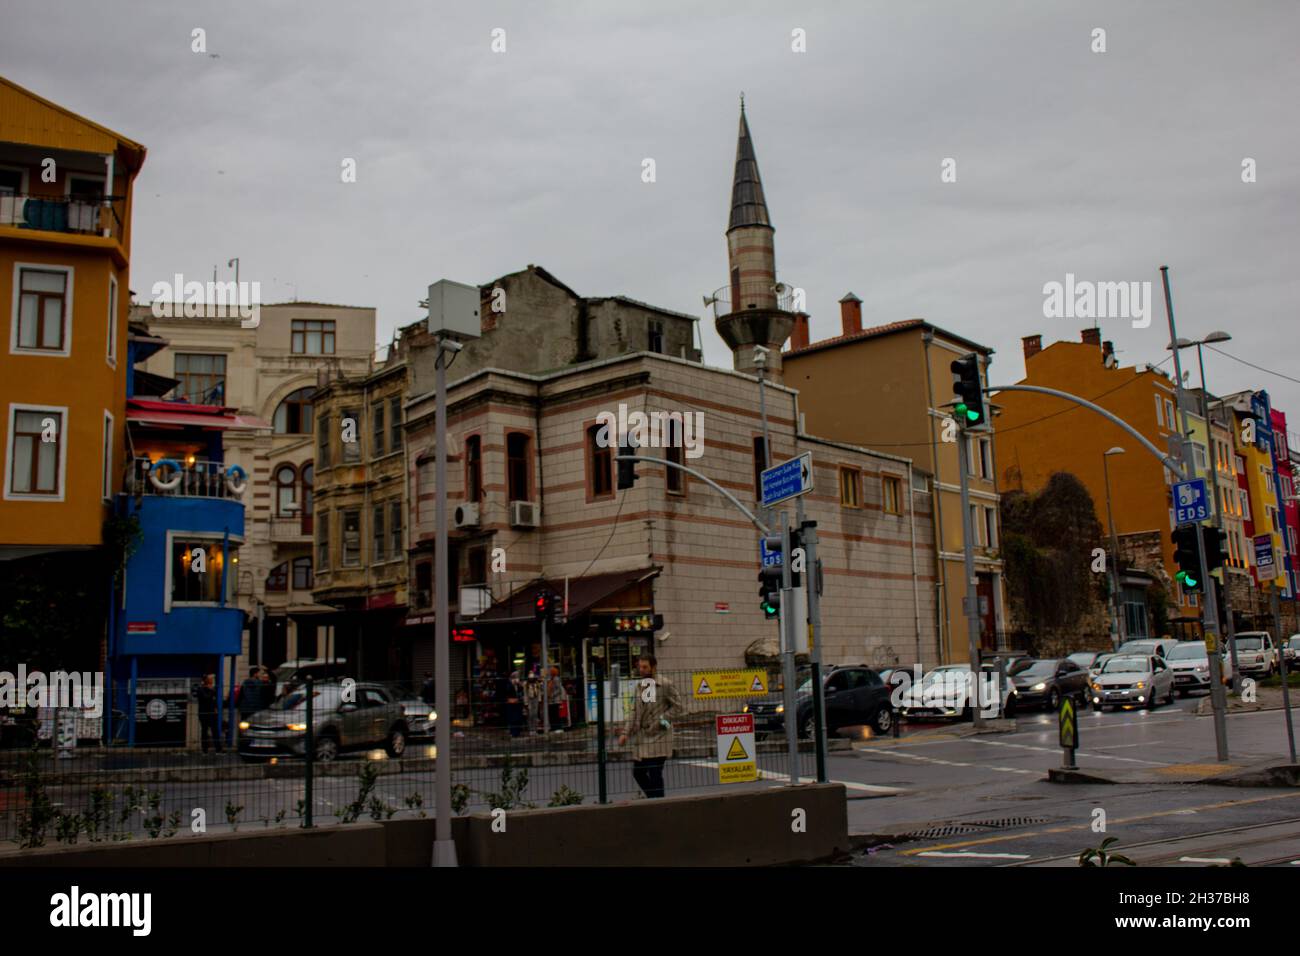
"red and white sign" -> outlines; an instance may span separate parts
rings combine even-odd
[[[734,714],[730,715],[717,715],[716,720],[718,763],[721,783],[750,782],[758,780],[754,718],[752,714]]]
[[[720,613],[729,613],[730,607],[728,602],[715,602],[715,612]]]
[[[153,635],[156,634],[156,622],[148,621],[136,621],[127,623],[127,634]]]

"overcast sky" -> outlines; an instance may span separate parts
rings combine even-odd
[[[478,284],[536,262],[584,295],[620,294],[702,316],[701,296],[727,282],[724,238],[742,89],[774,226],[779,277],[806,290],[814,340],[839,333],[838,299],[849,289],[861,297],[867,325],[919,316],[997,349],[991,379],[1007,383],[1023,376],[1021,335],[1074,340],[1090,320],[1044,317],[1044,283],[1066,279],[1150,282],[1155,298],[1149,329],[1120,318],[1100,321],[1126,365],[1164,360],[1168,338],[1157,268],[1169,264],[1180,335],[1230,332],[1230,353],[1299,380],[1298,279],[1300,6],[1294,2],[946,3],[636,3],[230,2],[8,0],[0,47],[7,78],[148,146],[148,159],[136,186],[132,287],[145,299],[153,282],[181,273],[201,281],[238,255],[243,279],[261,281],[263,301],[310,300],[377,307],[380,342],[420,315],[415,303],[438,277]],[[1300,432],[1300,385],[1206,351],[1211,390],[1266,387]],[[730,355],[708,321],[701,323],[707,361],[730,366]],[[357,183],[340,182],[343,159],[356,159]],[[191,52],[193,29],[206,30],[207,55]],[[956,160],[956,182],[941,183],[941,161]],[[1245,157],[1257,161],[1257,182],[1241,182]],[[493,28],[505,29],[506,52],[491,51]],[[791,51],[793,30],[806,30],[806,52]],[[1094,28],[1105,29],[1106,53],[1092,52]],[[655,159],[656,182],[642,182],[643,159]]]

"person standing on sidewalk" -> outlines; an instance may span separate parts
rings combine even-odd
[[[618,746],[623,746],[631,738],[634,758],[633,777],[647,798],[661,798],[665,795],[664,766],[673,753],[673,722],[685,712],[673,682],[657,676],[657,659],[652,655],[646,654],[638,658],[639,679],[636,684],[632,714],[618,740]]]
[[[200,722],[202,751],[206,754],[214,743],[217,754],[222,752],[222,743],[217,731],[217,693],[215,689],[215,674],[206,674],[201,683],[193,688],[192,694],[197,700],[198,717]]]

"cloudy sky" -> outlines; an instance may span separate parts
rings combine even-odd
[[[416,317],[425,286],[442,276],[476,284],[536,262],[585,295],[620,294],[702,316],[701,296],[726,283],[725,230],[740,94],[743,90],[776,234],[778,274],[806,292],[814,339],[839,333],[838,300],[849,289],[861,297],[868,325],[919,316],[997,349],[991,379],[1009,383],[1023,375],[1020,336],[1075,339],[1089,320],[1044,317],[1043,284],[1066,279],[1150,282],[1155,301],[1149,329],[1122,318],[1100,321],[1126,365],[1165,360],[1168,336],[1157,268],[1169,264],[1180,335],[1230,332],[1230,354],[1299,380],[1300,225],[1298,5],[1293,2],[840,2],[736,3],[238,2],[8,0],[0,57],[6,77],[145,144],[150,152],[136,191],[132,287],[141,295],[176,271],[203,280],[238,255],[242,278],[261,281],[263,302],[295,298],[377,307],[380,342]],[[1206,351],[1212,390],[1265,387],[1300,424],[1300,384]],[[726,349],[707,321],[701,324],[707,360],[730,365]],[[340,182],[343,159],[356,159],[357,182]],[[206,54],[191,51],[193,29],[206,30]],[[1242,183],[1243,159],[1255,159],[1257,182]],[[956,160],[956,182],[941,182],[943,159]],[[656,182],[642,182],[643,159],[655,160]],[[505,53],[492,52],[493,29],[505,30]],[[792,51],[793,30],[805,31],[807,52]],[[1105,29],[1105,53],[1092,52],[1094,29]]]

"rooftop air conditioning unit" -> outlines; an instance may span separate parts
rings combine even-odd
[[[509,505],[510,526],[518,528],[537,528],[540,522],[540,507],[538,503],[525,501],[511,501]]]
[[[457,529],[477,528],[480,524],[480,507],[478,503],[467,503],[456,507],[453,514],[453,526]]]

